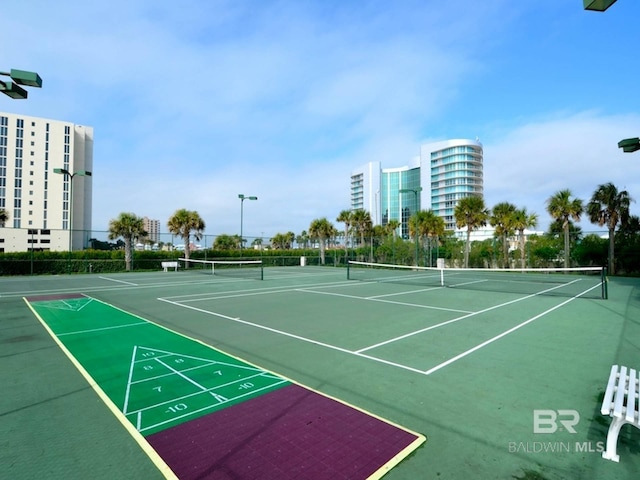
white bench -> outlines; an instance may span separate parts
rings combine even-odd
[[[610,375],[602,405],[601,414],[612,416],[612,421],[607,434],[606,449],[602,454],[603,458],[619,462],[619,456],[616,451],[617,441],[621,427],[625,424],[630,424],[640,429],[640,407],[639,403],[640,393],[640,379],[636,370],[622,366],[614,365],[611,369]]]
[[[176,272],[179,266],[179,262],[177,261],[164,261],[160,263],[164,271],[167,272],[169,268],[173,268]]]

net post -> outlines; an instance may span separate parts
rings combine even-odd
[[[350,280],[350,260],[347,259],[347,280]]]
[[[264,270],[263,265],[261,260],[260,267],[260,280],[264,280]]]
[[[602,268],[601,276],[602,292],[602,298],[604,299],[608,299],[608,285],[607,274],[607,270],[606,266]]]

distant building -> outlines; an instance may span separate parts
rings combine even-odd
[[[398,220],[401,225],[399,233],[405,238],[409,237],[408,220],[418,210],[433,209],[434,213],[444,219],[446,230],[455,230],[454,209],[460,199],[473,195],[483,196],[483,145],[477,140],[455,139],[421,145],[420,156],[414,158],[409,165],[391,168],[382,168],[381,163],[376,161],[367,163],[351,172],[351,210],[362,209],[369,211],[374,225],[385,225],[392,219]]]
[[[88,246],[92,220],[92,177],[85,172],[92,172],[93,162],[93,128],[66,122],[0,112],[0,208],[6,211],[9,218],[4,228],[0,228],[0,251],[55,250],[81,249]],[[57,174],[53,169],[61,169],[68,173]]]
[[[160,220],[149,219],[148,217],[143,217],[143,228],[148,234],[146,238],[152,243],[158,243],[160,238]]]

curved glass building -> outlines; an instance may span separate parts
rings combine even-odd
[[[421,149],[421,175],[423,182],[423,186],[430,185],[430,205],[435,214],[444,219],[446,230],[456,230],[454,209],[460,199],[474,195],[483,197],[483,151],[482,144],[477,140],[457,139],[423,145]],[[426,179],[427,169],[429,177]]]
[[[454,139],[421,145],[420,156],[413,158],[410,165],[383,169],[380,162],[371,162],[353,171],[351,177],[351,210],[364,209],[370,212],[374,225],[386,225],[392,218],[400,222],[399,235],[408,238],[408,219],[417,211],[431,208],[437,215],[443,218],[446,230],[456,230],[454,209],[460,199],[473,195],[483,196],[483,148],[479,140]]]

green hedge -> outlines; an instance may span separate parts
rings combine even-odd
[[[84,250],[71,252],[34,252],[0,253],[0,275],[53,275],[64,274],[113,273],[126,271],[124,251]],[[236,260],[240,259],[249,260],[261,259],[265,267],[274,266],[291,266],[300,265],[300,257],[305,256],[307,265],[321,265],[318,249],[314,250],[243,250],[242,256],[238,250],[232,251],[200,250],[190,253],[190,258],[204,260]],[[175,260],[184,256],[184,251],[134,251],[132,266],[132,271],[151,271],[162,270],[162,261]],[[328,250],[325,255],[325,265],[344,265],[346,261],[344,250]]]

